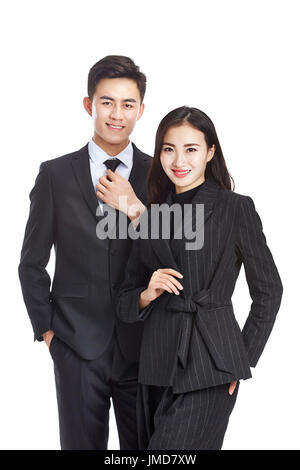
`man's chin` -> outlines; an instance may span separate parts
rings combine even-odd
[[[99,142],[103,142],[110,145],[121,145],[129,142],[129,136],[117,136],[105,135],[99,136],[99,134],[98,133],[98,138]]]

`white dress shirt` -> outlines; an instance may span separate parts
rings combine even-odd
[[[88,151],[90,159],[90,166],[92,181],[96,193],[97,189],[96,186],[99,182],[99,178],[107,174],[107,168],[104,163],[105,160],[118,158],[121,162],[118,166],[116,170],[121,176],[128,180],[129,178],[133,163],[133,149],[131,141],[128,144],[126,148],[122,150],[119,154],[113,157],[109,156],[104,150],[95,143],[93,139],[91,139],[88,144]],[[103,215],[103,201],[97,196],[102,213]]]

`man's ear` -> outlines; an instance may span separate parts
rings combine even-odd
[[[143,102],[140,107],[139,115],[138,116],[137,120],[138,120],[142,117],[144,110],[144,108],[145,106]]]
[[[92,116],[92,103],[89,97],[85,96],[87,97],[84,97],[83,101],[83,105],[85,109],[90,116]]]

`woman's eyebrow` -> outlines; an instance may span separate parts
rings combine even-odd
[[[185,144],[184,147],[191,146],[193,145],[200,146],[200,144],[194,143],[188,143],[190,144]],[[175,147],[177,146],[174,144],[172,144],[167,142],[164,142],[163,145],[167,145]]]

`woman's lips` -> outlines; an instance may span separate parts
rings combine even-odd
[[[189,174],[191,170],[173,170],[172,168],[172,171],[176,177],[181,178],[183,178]]]

